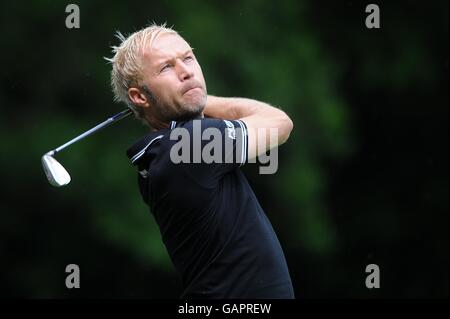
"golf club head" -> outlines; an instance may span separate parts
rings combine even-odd
[[[68,184],[71,180],[70,176],[64,167],[56,160],[49,154],[46,154],[42,156],[41,160],[44,171],[50,184],[57,187],[60,187]]]

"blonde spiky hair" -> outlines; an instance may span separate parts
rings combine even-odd
[[[141,60],[144,50],[147,45],[151,46],[153,42],[160,34],[167,33],[179,34],[165,24],[159,25],[154,23],[149,26],[133,33],[126,38],[120,31],[116,31],[116,36],[121,42],[119,46],[112,46],[113,58],[104,58],[112,64],[111,79],[111,84],[115,101],[124,102],[134,112],[135,116],[146,124],[149,124],[145,121],[143,110],[132,103],[128,96],[128,89],[135,86],[139,87],[142,76],[142,67]]]

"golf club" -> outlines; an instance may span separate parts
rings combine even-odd
[[[48,152],[42,156],[41,160],[44,171],[50,184],[57,187],[60,187],[68,184],[71,180],[70,176],[66,170],[58,161],[54,159],[54,155],[74,143],[94,133],[99,130],[132,114],[132,109],[127,109],[109,118],[105,121],[101,123],[64,144],[55,149]]]

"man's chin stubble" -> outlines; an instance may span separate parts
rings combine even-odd
[[[199,107],[194,110],[189,110],[182,113],[178,114],[172,119],[170,120],[181,121],[187,121],[200,118],[203,118],[203,114],[204,106],[203,107]]]

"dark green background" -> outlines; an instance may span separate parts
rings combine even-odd
[[[365,28],[366,1],[215,1],[77,1],[81,11],[81,29],[65,28],[65,1],[3,2],[0,6],[1,47],[0,104],[1,185],[0,260],[0,293],[1,297],[58,298],[85,297],[154,298],[177,297],[181,291],[180,281],[169,260],[153,218],[138,194],[135,171],[125,156],[125,150],[147,130],[138,121],[127,119],[65,150],[56,157],[71,172],[72,182],[66,187],[58,189],[49,185],[40,166],[40,156],[123,109],[123,105],[115,104],[109,84],[110,67],[102,57],[111,56],[110,47],[119,43],[112,35],[117,29],[127,35],[153,21],[173,26],[195,49],[211,94],[254,98],[281,107],[292,117],[295,127],[287,144],[280,148],[278,173],[274,175],[258,175],[257,166],[246,166],[244,170],[282,243],[298,298],[393,298],[448,297],[449,246],[448,237],[448,1],[377,1],[381,11],[381,29]],[[71,263],[79,264],[81,271],[81,289],[68,290],[65,286],[65,266]],[[376,263],[381,269],[381,289],[368,290],[365,286],[365,266]]]

